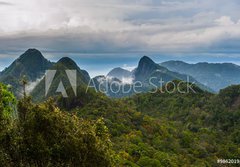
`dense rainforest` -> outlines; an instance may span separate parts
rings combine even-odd
[[[34,166],[38,167],[53,166],[105,167],[110,166],[155,167],[170,167],[187,166],[185,167],[221,166],[217,162],[218,159],[238,159],[240,154],[240,85],[233,85],[222,90],[217,94],[208,93],[195,86],[196,92],[192,92],[184,94],[177,92],[167,93],[162,89],[154,93],[147,93],[137,94],[133,96],[119,99],[113,99],[91,90],[86,93],[84,87],[78,87],[77,98],[73,95],[67,98],[59,97],[50,98],[44,102],[33,103],[30,96],[25,96],[19,100],[15,98],[7,86],[0,84],[0,122],[1,126],[0,133],[0,166]]]

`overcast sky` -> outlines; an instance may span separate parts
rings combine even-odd
[[[92,65],[90,60],[86,60],[86,56],[97,59],[104,55],[110,59],[116,59],[116,56],[121,57],[122,52],[129,60],[136,55],[142,56],[143,54],[154,55],[156,60],[160,59],[155,55],[169,55],[170,60],[172,55],[175,58],[179,55],[186,57],[187,55],[189,61],[195,61],[194,56],[198,55],[203,57],[207,61],[215,57],[216,61],[222,57],[227,61],[238,61],[240,50],[240,0],[130,0],[35,0],[0,0],[0,70],[7,64],[8,64],[22,52],[29,48],[36,48],[45,53],[48,58],[54,60],[62,55],[75,57],[79,61],[83,58]],[[132,61],[121,65],[128,66],[134,65]],[[130,56],[126,56],[127,52]]]

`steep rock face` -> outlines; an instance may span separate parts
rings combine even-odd
[[[145,56],[140,59],[140,60],[137,68],[135,69],[134,74],[135,81],[142,81],[145,86],[144,90],[148,90],[154,88],[155,86],[159,87],[164,85],[165,84],[170,81],[176,80],[180,80],[190,82],[192,82],[199,86],[201,88],[205,90],[211,91],[213,91],[197,81],[196,79],[189,75],[182,74],[175,72],[171,71],[164,67],[157,64],[147,56]]]
[[[134,76],[136,80],[144,80],[148,78],[151,74],[157,70],[164,72],[165,71],[166,73],[167,69],[163,67],[162,67],[154,62],[153,60],[146,56],[145,56],[141,58],[138,64],[138,66],[135,70],[134,72]]]

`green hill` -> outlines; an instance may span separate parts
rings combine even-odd
[[[91,98],[80,105],[76,102],[86,97],[81,95],[68,101],[69,102],[75,101],[74,105],[73,102],[70,109],[63,100],[58,101],[62,109],[68,112],[77,114],[81,118],[93,120],[103,117],[110,132],[113,143],[114,149],[120,156],[120,164],[124,166],[218,166],[217,159],[227,158],[231,159],[238,158],[240,145],[239,134],[240,105],[233,107],[223,103],[228,96],[234,102],[239,96],[238,90],[239,86],[234,88],[229,87],[225,89],[218,95],[212,94],[202,90],[195,85],[193,85],[195,92],[183,94],[176,91],[171,94],[164,92],[165,88],[161,89],[155,93],[148,93],[138,94],[130,98],[118,99],[110,99],[103,95],[96,94]],[[182,90],[187,86],[182,84],[181,88]],[[181,81],[172,81],[177,84]],[[174,89],[170,87],[168,90]]]

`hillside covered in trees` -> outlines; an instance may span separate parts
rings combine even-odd
[[[33,104],[30,97],[25,97],[21,100],[17,102],[12,94],[8,91],[6,86],[0,84],[0,122],[1,126],[0,135],[0,166],[15,166],[23,167],[30,166],[42,167],[51,166],[94,166],[112,166],[115,158],[115,154],[111,149],[112,145],[109,138],[108,130],[104,123],[102,117],[95,121],[84,120],[68,113],[61,111],[50,99],[42,104]]]
[[[240,101],[239,103],[240,86],[231,86],[222,90],[217,95],[206,92],[195,86],[196,93],[191,93],[183,94],[176,92],[171,94],[167,93],[162,89],[155,93],[151,93],[137,94],[130,98],[112,99],[101,93],[97,93],[93,90],[86,93],[82,87],[78,88],[77,97],[73,96],[66,98],[60,97],[36,104],[32,103],[30,97],[25,97],[17,102],[7,86],[0,84],[0,109],[1,125],[0,138],[1,142],[0,147],[0,166],[113,166],[151,167],[172,166],[219,166],[217,159],[235,159],[239,158],[240,150]]]

